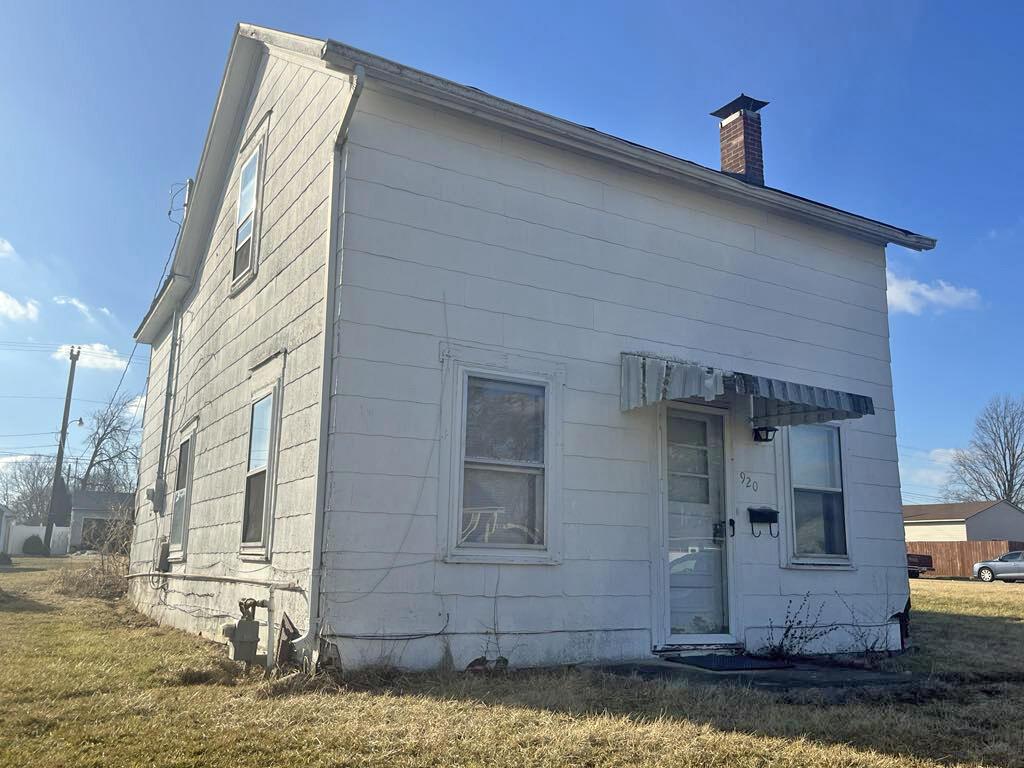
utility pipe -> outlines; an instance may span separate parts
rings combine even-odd
[[[162,579],[173,579],[243,584],[267,587],[273,590],[304,592],[303,588],[298,584],[291,582],[278,582],[251,578],[167,572],[148,571],[128,574],[126,578],[131,579],[145,577],[158,577]]]

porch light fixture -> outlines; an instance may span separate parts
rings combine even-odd
[[[754,443],[772,443],[778,430],[776,427],[770,426],[764,426],[760,427],[754,427],[752,431]]]

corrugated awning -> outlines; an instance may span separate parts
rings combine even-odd
[[[654,404],[664,400],[699,398],[710,402],[730,392],[752,396],[752,426],[787,426],[858,418],[874,413],[872,398],[866,396],[739,372],[726,371],[695,362],[679,361],[637,353],[622,353],[621,358],[621,380],[620,403],[623,411]]]

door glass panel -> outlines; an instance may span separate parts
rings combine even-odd
[[[707,505],[710,501],[710,490],[708,478],[683,475],[669,475],[669,502],[689,502]]]
[[[723,419],[717,416],[669,411],[667,432],[668,480],[668,570],[670,631],[677,641],[686,641],[680,635],[726,634],[729,630],[726,603]]]
[[[708,454],[707,449],[669,443],[669,463],[671,471],[690,474],[708,475]]]
[[[670,446],[679,444],[697,446],[707,446],[708,442],[707,433],[707,424],[702,420],[684,417],[678,415],[670,414],[669,419],[668,437]]]

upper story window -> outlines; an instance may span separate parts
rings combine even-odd
[[[249,447],[246,472],[242,535],[243,548],[255,546],[262,547],[266,545],[272,486],[271,478],[273,467],[272,456],[275,394],[272,392],[263,396],[251,405]]]
[[[233,281],[237,281],[254,271],[258,191],[260,180],[260,161],[261,147],[258,145],[245,162],[239,175],[238,190],[238,205],[233,265]]]
[[[191,484],[193,439],[191,436],[182,442],[179,447],[174,490],[172,498],[172,509],[169,540],[170,550],[179,554],[183,553],[188,514],[189,490]]]
[[[793,493],[793,538],[794,554],[799,558],[835,558],[844,559],[848,556],[839,429],[833,426],[821,425],[801,425],[789,429],[790,462]]]
[[[545,544],[545,386],[470,376],[467,381],[462,502],[459,544],[486,547],[542,548]]]

